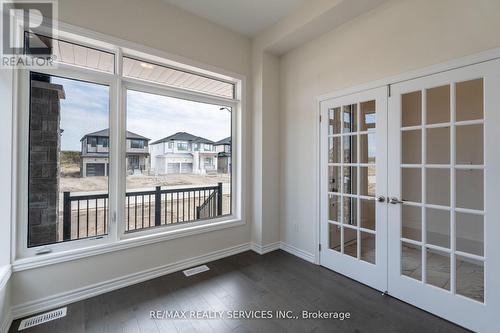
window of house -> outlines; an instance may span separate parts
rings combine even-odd
[[[92,147],[96,147],[97,143],[97,138],[95,137],[89,137],[89,143],[91,146]]]
[[[97,140],[97,145],[101,145],[103,147],[108,147],[108,140],[110,140],[106,137],[98,137]]]
[[[168,144],[168,148],[171,149],[173,149],[173,142],[169,142]]]
[[[144,141],[142,140],[131,140],[131,148],[138,149],[144,149],[145,145],[144,146]]]
[[[182,151],[187,151],[188,149],[188,143],[186,142],[178,142],[177,145],[177,150]]]

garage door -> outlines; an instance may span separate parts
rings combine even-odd
[[[167,173],[179,173],[180,171],[180,163],[168,163],[167,166]]]
[[[192,173],[193,171],[193,164],[191,163],[183,163],[181,169],[181,173]]]
[[[86,175],[87,177],[98,176],[104,176],[105,174],[105,164],[103,163],[89,163],[87,164],[86,165]]]

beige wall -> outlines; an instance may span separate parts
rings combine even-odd
[[[284,55],[281,60],[281,112],[281,171],[281,240],[302,250],[314,253],[316,249],[315,236],[318,226],[315,218],[317,209],[317,189],[315,184],[317,152],[315,148],[317,119],[315,100],[319,95],[423,67],[500,46],[500,2],[495,0],[395,0],[390,1],[326,34]],[[298,151],[302,157],[297,158]]]

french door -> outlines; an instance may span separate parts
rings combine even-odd
[[[391,85],[389,98],[385,87],[321,102],[322,119],[321,136],[321,264],[331,269],[474,331],[493,332],[499,327],[497,317],[500,311],[500,61],[494,60]]]

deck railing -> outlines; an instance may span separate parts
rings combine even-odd
[[[222,182],[216,186],[212,186],[176,189],[163,189],[159,186],[150,191],[126,192],[125,231],[128,232],[166,225],[189,222],[217,217],[222,215],[222,201],[223,195]],[[73,195],[69,192],[63,192],[63,241],[107,235],[107,220],[108,194]]]

